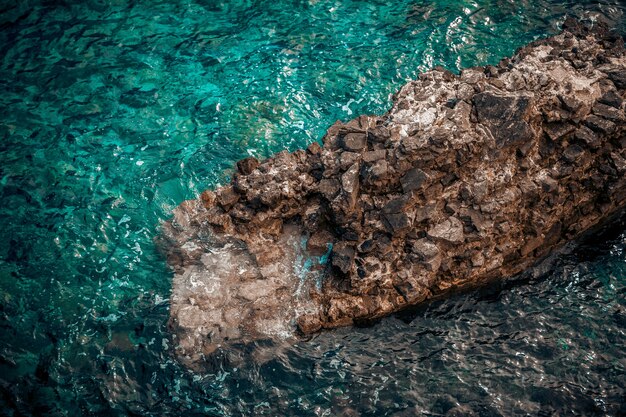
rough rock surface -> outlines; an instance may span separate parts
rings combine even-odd
[[[297,326],[303,334],[380,317],[447,292],[520,272],[554,249],[626,206],[626,117],[625,113],[626,63],[623,39],[598,26],[592,30],[568,19],[561,34],[526,46],[496,66],[470,68],[457,75],[438,68],[405,85],[394,97],[392,110],[381,116],[361,116],[346,123],[336,122],[323,137],[323,147],[316,143],[294,153],[282,152],[262,162],[249,158],[239,162],[231,184],[214,191],[205,191],[198,200],[184,202],[175,210],[173,220],[164,225],[164,242],[168,261],[175,271],[171,301],[171,325],[179,340],[178,352],[193,359],[227,341],[240,341],[291,334]]]

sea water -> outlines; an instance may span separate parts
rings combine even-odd
[[[537,277],[468,293],[382,320],[371,326],[325,332],[294,345],[263,341],[234,352],[217,352],[201,370],[189,370],[171,355],[176,342],[166,328],[172,275],[154,244],[160,225],[176,205],[228,180],[236,160],[251,155],[261,158],[284,149],[295,150],[317,140],[336,119],[346,121],[360,114],[383,114],[390,106],[390,95],[410,79],[438,64],[456,72],[467,66],[494,64],[530,41],[556,33],[568,13],[592,22],[603,20],[625,33],[624,4],[618,1],[479,0],[437,1],[376,0],[242,1],[7,0],[0,3],[0,415],[157,415],[265,415],[269,416],[444,415],[456,412],[484,416],[539,415],[617,415],[625,413],[626,235],[620,233],[564,257]]]

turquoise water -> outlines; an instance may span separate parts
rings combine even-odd
[[[626,8],[617,1],[581,2],[477,0],[471,1],[253,1],[207,2],[43,1],[1,2],[0,7],[0,220],[0,409],[2,415],[395,415],[444,415],[456,406],[467,406],[480,415],[625,414],[626,235],[593,244],[594,256],[568,255],[554,269],[529,282],[467,294],[360,329],[339,329],[290,347],[261,343],[238,352],[220,352],[202,372],[186,370],[171,355],[173,343],[166,328],[171,275],[153,243],[159,224],[177,204],[227,180],[236,160],[249,155],[263,157],[283,149],[296,150],[319,138],[336,119],[348,120],[361,113],[383,113],[390,105],[389,94],[424,70],[439,64],[456,71],[464,67],[494,63],[527,42],[556,32],[566,12],[591,19],[602,16],[624,33]]]

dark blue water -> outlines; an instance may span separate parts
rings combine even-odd
[[[283,149],[295,150],[319,138],[336,119],[348,120],[362,113],[383,113],[390,105],[389,96],[408,80],[437,64],[452,70],[495,62],[532,40],[555,33],[568,12],[590,20],[604,19],[623,33],[625,6],[618,1],[364,1],[146,1],[0,1],[0,415],[266,415],[270,416],[441,415],[458,411],[462,415],[625,415],[626,235],[605,239],[567,256],[534,278],[465,294],[363,328],[329,331],[293,346],[263,342],[214,355],[203,370],[187,370],[172,356],[174,341],[166,328],[171,275],[153,242],[160,224],[180,202],[228,180],[235,160],[250,155],[262,157]]]

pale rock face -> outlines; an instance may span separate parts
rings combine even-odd
[[[429,236],[435,239],[441,239],[448,242],[453,243],[462,243],[464,239],[463,228],[463,223],[458,219],[454,217],[449,217],[449,218],[438,224],[432,226],[427,232]]]
[[[170,323],[180,357],[193,363],[218,348],[265,338],[292,338],[297,327],[302,334],[373,319],[453,290],[516,274],[536,262],[552,250],[611,216],[626,205],[626,119],[624,101],[626,90],[626,60],[622,40],[607,34],[602,28],[591,31],[568,20],[565,32],[521,49],[513,58],[503,60],[497,67],[473,68],[456,75],[437,68],[406,84],[395,96],[391,110],[383,116],[361,116],[345,124],[338,122],[327,131],[322,146],[313,143],[306,151],[282,152],[262,162],[249,158],[240,162],[231,184],[214,192],[206,191],[199,199],[182,203],[163,227],[163,248],[174,271]]]

